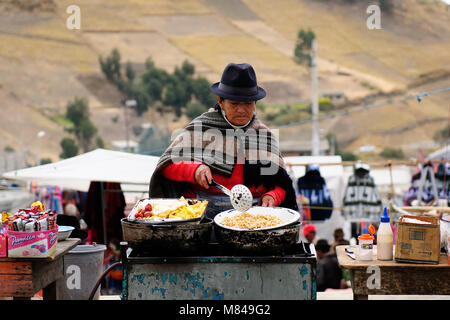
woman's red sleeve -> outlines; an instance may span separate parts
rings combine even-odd
[[[263,194],[261,198],[265,196],[265,195],[269,195],[273,197],[275,201],[275,206],[279,206],[284,200],[286,192],[285,191],[285,190],[278,186],[277,185],[274,189],[269,191],[264,194]]]
[[[184,181],[192,183],[195,183],[195,179],[194,175],[197,168],[202,164],[201,162],[187,161],[176,162],[168,165],[162,170],[162,173],[167,179],[175,181]]]

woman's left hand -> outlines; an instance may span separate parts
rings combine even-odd
[[[264,207],[274,207],[275,205],[275,201],[273,197],[269,195],[264,195],[261,200],[263,208]]]

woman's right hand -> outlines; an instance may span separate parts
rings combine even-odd
[[[206,189],[209,189],[209,185],[212,181],[212,175],[211,171],[209,167],[203,164],[201,164],[196,170],[194,176],[196,182],[201,186]]]

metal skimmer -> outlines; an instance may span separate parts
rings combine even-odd
[[[244,185],[240,184],[236,185],[230,190],[222,185],[213,180],[210,185],[217,188],[230,197],[231,205],[238,211],[243,212],[251,208],[253,201],[253,197],[251,191]]]

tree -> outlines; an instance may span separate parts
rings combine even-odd
[[[198,77],[194,78],[195,72],[195,66],[186,59],[180,66],[176,66],[173,73],[169,73],[163,69],[157,67],[151,57],[148,57],[145,62],[145,71],[141,74],[137,76],[129,61],[125,67],[125,79],[123,79],[120,70],[120,54],[116,48],[105,58],[99,57],[101,68],[107,79],[126,95],[125,99],[131,99],[136,100],[136,105],[135,109],[138,116],[146,112],[149,107],[155,107],[157,111],[161,113],[170,108],[179,117],[187,110],[187,106],[195,99],[205,106],[211,106],[215,104],[216,97],[211,93],[209,81],[203,77]]]
[[[192,77],[195,73],[195,66],[188,61],[186,60],[184,60],[182,64],[181,69],[182,73],[189,77]]]
[[[40,160],[40,164],[42,165],[52,163],[52,162],[51,158],[43,158]]]
[[[97,137],[96,140],[96,146],[99,148],[104,148],[105,146],[103,139],[101,137]]]
[[[72,122],[75,128],[79,127],[84,118],[85,119],[89,118],[89,111],[88,104],[86,100],[87,99],[75,97],[74,101],[69,101],[67,105],[66,106],[66,118]]]
[[[383,12],[387,12],[388,13],[392,12],[393,6],[394,8],[393,0],[379,0],[379,4],[380,8]]]
[[[92,140],[97,133],[98,130],[94,124],[88,119],[82,119],[84,120],[80,123],[79,130],[79,135],[77,135],[77,138],[84,152],[86,152],[90,150],[90,148]]]
[[[120,67],[120,53],[115,47],[111,52],[111,54],[104,59],[100,55],[99,60],[102,72],[105,74],[106,78],[117,85],[118,84],[123,81],[122,78]]]
[[[305,62],[309,68],[312,62],[312,43],[315,38],[314,32],[310,30],[304,31],[306,30],[301,29],[298,34],[297,39],[297,43],[294,52],[295,60],[300,64],[305,64]]]
[[[74,134],[79,144],[84,152],[89,152],[92,141],[98,130],[95,125],[91,122],[89,110],[88,103],[86,99],[76,97],[73,101],[69,101],[66,107],[66,118],[73,123],[73,128],[68,129],[66,130]]]
[[[163,103],[168,106],[172,106],[177,117],[181,116],[182,112],[181,113],[181,108],[185,106],[190,101],[190,97],[185,83],[182,82],[177,84],[171,82],[166,88],[165,99],[164,97]]]
[[[128,80],[128,81],[132,81],[134,80],[136,75],[134,69],[133,70],[132,66],[130,62],[127,62],[126,67],[126,76]]]
[[[14,148],[8,145],[4,147],[4,151],[8,153],[14,152],[15,151]]]
[[[380,154],[383,158],[404,159],[404,154],[402,150],[394,148],[387,147],[385,148],[384,148]]]
[[[60,145],[62,149],[62,153],[60,154],[60,158],[63,159],[70,158],[76,156],[78,153],[78,147],[73,139],[69,138],[66,137],[61,140]]]
[[[136,108],[136,112],[139,116],[141,115],[148,110],[148,106],[149,106],[151,100],[149,99],[148,95],[143,92],[139,90],[134,90],[131,94],[131,98],[135,100],[136,101],[136,105],[135,110]]]
[[[433,136],[434,141],[439,142],[437,143],[442,143],[446,141],[447,140],[447,136],[449,132],[450,127],[446,127],[446,128],[441,129],[435,132]]]
[[[187,116],[191,119],[193,119],[198,116],[207,111],[208,109],[208,108],[199,102],[191,102],[187,107],[186,112],[186,116]]]
[[[342,161],[355,161],[359,159],[358,156],[351,152],[341,151],[340,152],[338,155],[340,155],[342,159]]]
[[[209,81],[205,78],[204,77],[200,77],[192,80],[192,86],[193,92],[198,101],[205,106],[210,107],[214,106],[217,100],[217,96],[213,94],[210,89],[210,85]]]
[[[325,136],[328,141],[330,146],[334,146],[335,155],[340,155],[343,161],[354,161],[358,160],[358,156],[351,152],[340,150],[336,135],[333,133],[329,133]]]

